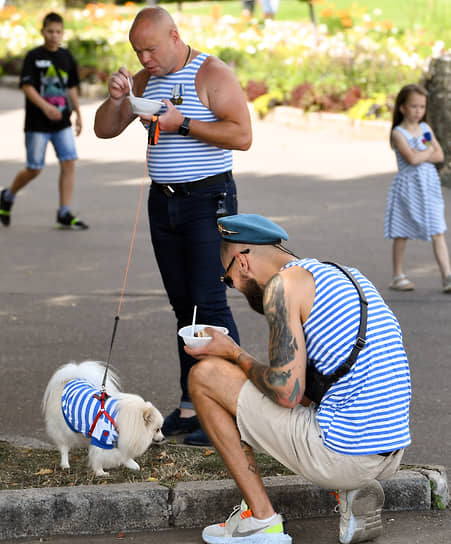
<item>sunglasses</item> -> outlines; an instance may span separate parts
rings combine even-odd
[[[220,281],[224,283],[225,283],[226,286],[230,288],[234,288],[234,286],[233,281],[231,277],[227,275],[233,264],[236,256],[233,256],[233,257],[226,269],[224,275],[220,277]],[[241,250],[240,254],[248,254],[250,251],[250,249],[246,249],[242,251]]]

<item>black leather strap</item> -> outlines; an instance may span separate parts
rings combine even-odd
[[[364,347],[366,343],[367,317],[368,302],[359,284],[351,273],[346,269],[337,263],[328,261],[323,261],[323,264],[328,264],[336,267],[352,282],[358,293],[360,301],[360,323],[356,341],[348,358],[335,372],[326,376],[331,379],[331,383],[335,383],[339,379],[349,372],[349,371],[355,362],[360,352]]]
[[[193,191],[200,188],[211,186],[226,182],[230,179],[231,171],[228,171],[223,173],[214,175],[203,179],[191,182],[185,182],[169,184],[163,184],[152,181],[152,186],[161,190],[169,197],[173,196],[176,194],[187,196]]]

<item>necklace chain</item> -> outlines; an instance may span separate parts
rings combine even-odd
[[[188,51],[184,64],[182,68],[184,68],[186,66],[191,55],[191,47],[192,46],[188,45]]]

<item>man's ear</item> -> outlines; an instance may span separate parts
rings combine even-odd
[[[247,258],[247,254],[238,253],[236,256],[236,259],[238,259],[240,269],[246,272],[249,270],[249,264]]]
[[[180,40],[180,36],[177,29],[173,28],[170,31],[170,38],[176,43]]]

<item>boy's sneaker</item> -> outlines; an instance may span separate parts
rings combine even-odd
[[[10,211],[13,204],[14,203],[10,201],[6,201],[4,198],[4,194],[7,190],[5,189],[1,191],[0,196],[0,219],[1,223],[5,226],[9,226],[10,222],[10,215],[11,215]]]
[[[62,216],[57,212],[57,228],[61,229],[70,230],[85,230],[89,228],[89,226],[78,218],[74,216],[69,212]]]
[[[366,541],[374,539],[382,534],[382,524],[381,513],[384,502],[384,492],[382,487],[378,481],[374,480],[366,486],[361,488],[348,491],[339,491],[340,533],[339,540],[341,544],[352,544]]]
[[[236,506],[226,522],[209,526],[204,529],[202,533],[202,539],[209,544],[291,544],[292,538],[287,533],[285,527],[285,521],[281,515],[277,514],[271,522],[264,524],[255,519],[244,500],[243,500],[240,506]]]

